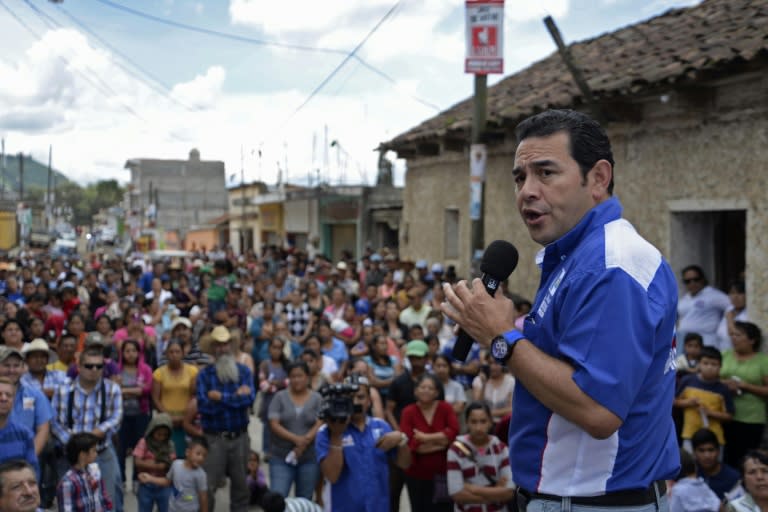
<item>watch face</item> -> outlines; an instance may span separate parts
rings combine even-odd
[[[499,360],[504,359],[507,355],[509,351],[509,347],[506,340],[502,337],[496,337],[492,342],[490,349],[492,357]]]

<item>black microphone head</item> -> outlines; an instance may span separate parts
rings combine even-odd
[[[494,240],[486,249],[483,255],[480,266],[481,272],[502,281],[507,279],[517,266],[519,256],[517,250],[514,245],[507,241],[501,240]]]

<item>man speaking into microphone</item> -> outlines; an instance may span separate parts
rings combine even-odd
[[[516,204],[533,240],[544,247],[536,259],[541,271],[540,287],[522,333],[514,329],[514,304],[502,294],[489,295],[480,279],[446,287],[445,313],[504,364],[508,364],[517,379],[509,439],[512,473],[519,490],[517,503],[529,512],[542,512],[560,504],[564,512],[611,508],[636,512],[667,511],[664,480],[677,476],[679,454],[671,415],[675,374],[674,328],[676,315],[677,288],[673,272],[658,250],[639,235],[621,215],[622,207],[613,194],[613,155],[607,135],[599,124],[580,112],[553,109],[528,118],[517,126],[518,145],[512,171],[516,188]]]

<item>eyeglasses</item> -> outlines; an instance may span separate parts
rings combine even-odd
[[[104,366],[104,364],[83,364],[83,366],[85,369],[94,370],[102,370]]]
[[[697,277],[693,278],[683,279],[683,283],[685,284],[689,284],[694,282],[698,282],[701,281],[701,277]]]

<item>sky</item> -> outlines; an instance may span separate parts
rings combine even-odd
[[[52,146],[54,167],[81,184],[106,179],[130,180],[124,163],[131,158],[187,158],[190,150],[197,147],[203,160],[225,161],[228,185],[256,181],[310,184],[320,179],[330,183],[375,184],[379,145],[473,94],[472,76],[464,74],[464,2],[456,0],[323,0],[60,0],[0,0],[0,133],[8,153],[24,152],[45,163]],[[549,14],[555,19],[567,43],[582,40],[658,15],[671,8],[697,4],[691,0],[505,0],[505,74],[511,74],[549,55],[556,49],[541,20]],[[396,161],[395,184],[402,184],[406,165]],[[505,75],[490,75],[490,86]],[[364,42],[351,58],[349,53]]]

